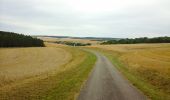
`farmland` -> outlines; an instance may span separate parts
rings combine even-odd
[[[96,57],[92,54],[75,48],[67,47],[62,45],[58,45],[47,43],[46,42],[46,47],[16,48],[1,48],[0,51],[0,62],[1,60],[0,67],[0,99],[11,100],[31,100],[48,99],[53,100],[57,97],[57,100],[64,100],[77,98],[76,97],[81,88],[82,84],[87,77],[94,64]]]
[[[162,100],[168,100],[170,93],[170,48],[170,44],[128,44],[120,45],[122,44],[118,45],[97,45],[89,47],[90,48],[98,51],[106,55],[119,70],[136,86],[152,99],[155,100],[155,99]]]
[[[0,77],[1,86],[3,86],[5,84],[10,83],[17,80],[28,78],[33,76],[42,74],[55,69],[59,68],[59,66],[64,65],[62,64],[68,63],[71,58],[71,54],[65,50],[60,48],[16,48],[10,49],[6,48],[8,49],[1,49],[0,52],[1,53],[0,60],[1,60],[0,67],[1,65],[0,70],[1,70]],[[61,58],[63,59],[60,59]]]
[[[131,87],[131,83],[144,93],[148,97],[153,100],[169,100],[170,88],[170,44],[166,43],[158,44],[127,44],[105,45],[99,45],[97,41],[86,40],[82,39],[65,39],[47,38],[43,38],[45,42],[44,43],[46,47],[40,47],[0,48],[0,100],[24,100],[56,100],[72,100],[76,99],[79,95],[83,85],[87,79],[90,79],[94,85],[92,90],[96,90],[97,88],[102,91],[107,91],[97,95],[106,95],[109,89],[114,91],[117,89],[120,93],[117,92],[120,97],[126,96],[126,93],[127,92],[133,90],[133,87]],[[129,83],[123,78],[120,79],[125,81],[122,83],[130,88],[124,88],[120,90],[116,87],[122,87],[120,81],[115,81],[116,75],[110,77],[109,75],[113,74],[115,70],[111,69],[108,73],[104,71],[108,71],[107,67],[110,66],[109,68],[113,68],[112,63],[123,75],[123,76],[129,80]],[[91,42],[93,44],[90,46],[81,47],[77,46],[73,47],[61,44],[53,43],[57,41],[63,41],[83,43],[87,43]],[[101,71],[95,71],[94,77],[88,78],[91,71],[95,64],[97,59],[100,66],[96,66],[94,67]],[[137,93],[139,91],[132,91],[128,97]],[[92,53],[84,50],[82,49],[89,49],[93,50]],[[107,87],[103,86],[103,83],[110,83]],[[112,81],[113,82],[120,85],[112,85]],[[98,79],[99,83],[96,83],[95,79]],[[94,96],[98,94],[95,92],[91,92],[95,95]],[[105,56],[110,59],[108,60],[104,57]],[[102,77],[97,76],[100,74]],[[100,57],[100,53],[103,54]],[[111,61],[111,65],[108,63]],[[121,76],[119,74],[116,76]],[[97,54],[96,56],[93,54]],[[123,90],[127,90],[126,92]],[[137,98],[139,97],[135,95]]]
[[[67,38],[58,38],[44,37],[37,37],[47,42],[51,42],[62,41],[70,42],[74,42],[77,43],[75,42],[86,44],[86,43],[95,44],[99,44],[100,42],[101,41],[87,39],[81,39]]]

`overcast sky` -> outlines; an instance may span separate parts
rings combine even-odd
[[[17,32],[32,35],[49,35],[72,36],[82,36],[86,37],[86,36],[109,37],[133,37],[131,38],[137,37],[141,37],[148,36],[146,37],[166,36],[170,36],[170,0],[0,0],[0,30]]]

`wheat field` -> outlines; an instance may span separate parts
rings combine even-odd
[[[76,98],[77,97],[81,87],[84,82],[87,78],[89,73],[93,67],[96,60],[96,56],[92,54],[84,51],[80,49],[63,45],[51,43],[45,43],[46,47],[39,47],[17,48],[1,48],[0,51],[0,100],[55,100],[57,97],[57,100],[72,100]]]
[[[170,94],[170,44],[166,43],[164,44],[127,44],[107,45],[95,45],[88,48],[91,48],[101,51],[105,53],[110,57],[113,59],[115,57],[123,64],[124,68],[122,68],[125,72],[132,74],[133,77],[136,76],[134,77],[138,76],[139,78],[139,80],[144,80],[155,88],[153,90],[149,91],[151,92],[151,97],[153,91],[153,98],[155,98],[157,94],[157,93],[154,92],[154,90],[155,89],[161,93],[159,94]],[[141,85],[139,88],[145,88],[144,91],[147,92],[148,92],[146,88]],[[141,84],[140,81],[139,84]],[[134,83],[135,84],[138,82]],[[149,87],[148,90],[150,89]]]
[[[99,41],[87,39],[80,39],[66,38],[57,38],[43,37],[38,37],[41,39],[47,42],[52,42],[61,41],[74,42],[87,44],[85,43],[98,44],[101,42]]]
[[[170,76],[170,44],[131,44],[127,45],[97,45],[92,47],[95,47],[100,48],[117,52],[118,53],[121,55],[120,58],[123,62],[127,64],[134,69],[140,68],[141,67],[146,68],[152,70],[153,70],[164,76]]]
[[[70,53],[65,50],[61,48],[46,47],[42,48],[38,47],[33,47],[31,48],[1,48],[0,51],[0,86],[2,86],[18,80],[21,80],[39,75],[57,69],[64,64],[69,62],[69,61],[72,57]]]

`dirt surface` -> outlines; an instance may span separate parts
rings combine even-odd
[[[93,53],[95,53],[98,59],[98,60],[96,63],[96,65],[93,70],[87,81],[81,91],[80,94],[77,99],[80,100],[146,100],[147,98],[137,89],[129,83],[130,82],[121,75],[121,74],[112,64],[106,57],[98,53],[93,51]]]

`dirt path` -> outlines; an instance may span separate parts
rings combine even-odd
[[[80,100],[146,100],[146,95],[145,97],[142,93],[129,83],[130,82],[121,75],[121,74],[112,64],[106,57],[98,53],[93,51],[93,53],[95,53],[98,59],[97,63],[88,79],[80,93],[80,94],[77,99]]]

